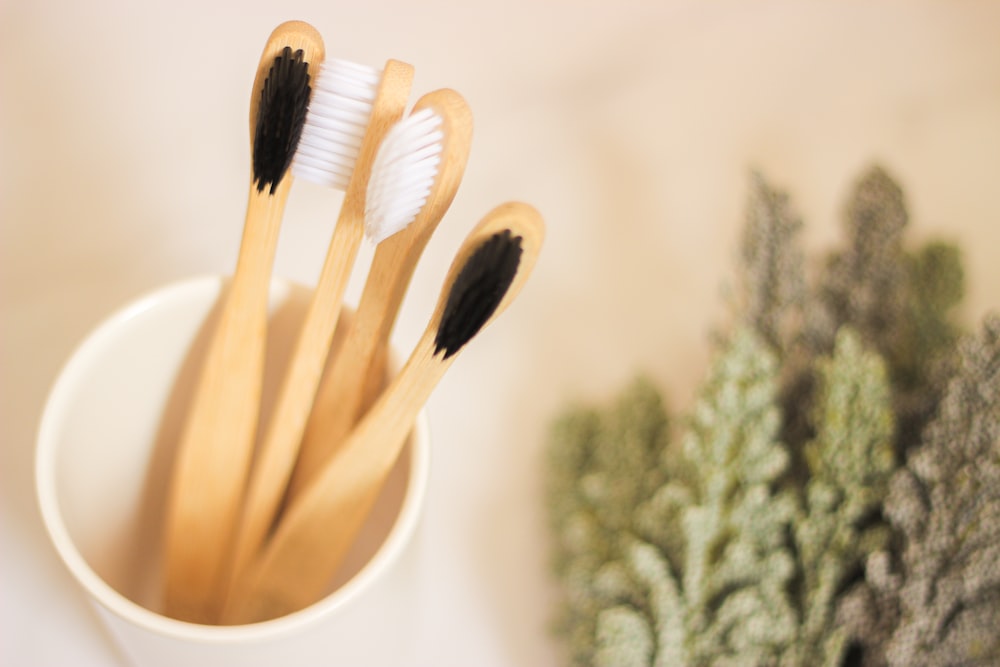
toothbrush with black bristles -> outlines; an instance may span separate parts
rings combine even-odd
[[[259,549],[280,510],[337,325],[345,289],[365,233],[366,194],[374,158],[388,130],[402,117],[408,102],[413,75],[412,65],[390,59],[381,71],[340,60],[326,62],[317,77],[314,98],[305,121],[302,144],[291,167],[296,176],[330,187],[347,187],[325,259],[279,389],[269,421],[247,481],[244,506],[235,535],[229,571],[218,592],[220,599],[226,599],[228,588]]]
[[[544,223],[536,210],[526,204],[508,203],[495,208],[472,231],[460,249],[448,273],[439,301],[424,333],[403,368],[360,421],[333,458],[318,471],[316,477],[292,500],[261,552],[233,587],[222,618],[227,623],[247,623],[270,619],[304,608],[320,599],[367,516],[402,448],[417,416],[433,390],[465,345],[514,300],[534,266],[544,235]]]
[[[252,175],[245,223],[235,273],[223,291],[217,317],[177,449],[167,498],[164,542],[165,610],[168,616],[191,622],[212,623],[217,619],[219,603],[215,590],[225,564],[235,523],[240,513],[246,477],[253,453],[263,376],[269,289],[278,233],[292,179],[288,171],[301,135],[310,97],[312,71],[326,56],[320,34],[305,22],[285,22],[272,32],[262,53],[251,96],[250,115]]]

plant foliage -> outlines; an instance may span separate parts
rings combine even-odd
[[[812,285],[806,279],[806,260],[800,246],[801,223],[787,196],[753,175],[738,269],[740,280],[734,325],[722,337],[691,413],[673,423],[652,381],[640,377],[607,409],[575,407],[555,420],[548,449],[547,506],[553,537],[553,565],[563,593],[557,623],[574,665],[643,666],[982,665],[1000,662],[1000,467],[1000,317],[988,318],[980,337],[963,337],[951,316],[965,289],[958,248],[936,240],[910,252],[904,243],[908,217],[902,189],[877,166],[857,180],[845,211],[846,246],[828,255]]]

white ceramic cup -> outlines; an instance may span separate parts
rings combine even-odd
[[[42,516],[57,552],[99,612],[127,660],[140,667],[364,665],[396,664],[405,657],[408,630],[416,624],[414,536],[425,494],[430,461],[426,414],[421,413],[407,446],[387,482],[369,520],[326,597],[303,610],[270,621],[238,626],[206,626],[179,621],[160,614],[162,515],[172,447],[188,401],[210,322],[226,282],[212,275],[170,285],[141,298],[112,315],[79,346],[58,376],[45,405],[38,436],[36,464],[37,491]],[[272,284],[263,406],[265,419],[308,302],[309,290],[277,279]]]

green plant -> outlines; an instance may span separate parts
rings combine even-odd
[[[986,630],[1000,624],[1000,523],[1000,318],[987,319],[984,336],[955,345],[962,335],[951,316],[965,288],[960,255],[955,246],[935,241],[908,252],[903,234],[908,220],[902,189],[878,166],[857,181],[846,210],[847,244],[827,258],[814,284],[809,285],[799,238],[802,226],[786,195],[753,176],[741,249],[734,328],[724,334],[691,414],[680,420],[680,437],[671,443],[671,421],[652,382],[639,378],[610,409],[574,408],[555,421],[548,449],[548,510],[554,537],[554,568],[564,593],[558,625],[576,665],[944,665],[956,655],[972,666],[998,659],[998,644]]]
[[[905,466],[895,472],[883,510],[900,536],[896,549],[882,549],[867,559],[866,584],[846,600],[840,614],[864,647],[865,664],[902,666],[958,664],[976,667],[1000,664],[1000,524],[1000,317],[987,318],[981,334],[961,341],[956,373],[948,385],[937,414],[926,430],[921,444],[913,450]]]

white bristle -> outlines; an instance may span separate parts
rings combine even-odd
[[[431,109],[422,109],[398,122],[387,134],[375,157],[367,191],[365,218],[365,233],[370,240],[377,243],[403,229],[413,221],[424,205],[437,176],[443,145],[442,118]]]
[[[368,124],[382,74],[380,70],[338,59],[332,59],[323,63],[312,81],[313,90],[301,137],[291,166],[294,176],[322,185],[343,190],[347,188],[356,162],[362,140]]]

